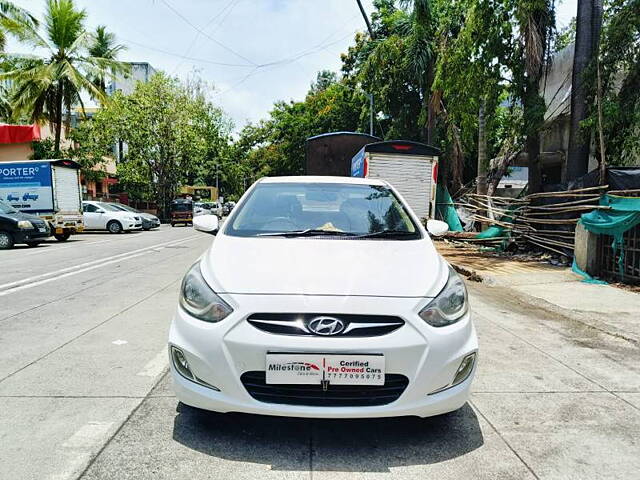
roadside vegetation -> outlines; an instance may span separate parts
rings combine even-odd
[[[126,75],[128,66],[118,60],[124,48],[104,25],[95,31],[86,30],[86,14],[70,0],[46,0],[46,15],[40,20],[8,1],[0,1],[0,48],[8,35],[35,48],[33,57],[3,53],[0,78],[12,82],[0,92],[0,116],[7,122],[33,121],[48,122],[54,127],[55,139],[36,148],[36,156],[64,155],[80,161],[88,176],[100,176],[99,164],[119,142],[128,146],[118,166],[119,185],[135,198],[157,201],[162,207],[181,185],[197,183],[212,184],[217,172],[226,198],[236,199],[251,182],[263,175],[301,174],[305,138],[330,131],[370,131],[371,97],[373,97],[373,134],[384,139],[400,138],[426,142],[442,149],[445,166],[440,173],[453,191],[477,177],[479,190],[491,192],[498,180],[489,170],[489,159],[496,159],[502,172],[521,151],[529,156],[529,191],[539,191],[542,182],[538,157],[546,107],[540,93],[553,53],[577,42],[572,104],[576,113],[572,125],[568,170],[576,175],[586,169],[590,138],[595,138],[597,158],[613,165],[635,164],[640,155],[640,0],[578,0],[578,18],[565,29],[556,29],[554,0],[375,0],[370,33],[358,33],[348,51],[343,54],[340,72],[320,71],[303,100],[279,100],[264,120],[244,127],[233,137],[231,121],[210,100],[214,86],[196,78],[182,82],[161,73],[127,97],[119,94],[108,97],[104,91],[113,75]],[[87,94],[103,107],[92,119],[71,130],[68,112],[81,104]],[[65,147],[60,140],[64,131],[73,142]],[[588,29],[583,19],[590,18]]]

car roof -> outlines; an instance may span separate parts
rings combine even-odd
[[[343,184],[367,185],[388,186],[388,183],[382,180],[378,179],[354,177],[328,176],[283,176],[281,177],[264,177],[257,181],[260,183],[320,183]]]

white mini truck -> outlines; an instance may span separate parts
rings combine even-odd
[[[74,161],[62,159],[52,160],[28,160],[0,163],[0,198],[16,209],[22,212],[36,215],[48,222],[56,240],[65,241],[74,233],[82,232],[84,228],[82,210],[82,196],[80,182],[80,165]]]
[[[438,164],[440,152],[437,148],[421,143],[403,140],[394,140],[372,143],[364,146],[352,159],[351,172],[352,177],[379,179],[385,180],[392,184],[403,197],[418,217],[422,220],[433,219],[435,215],[436,205],[436,195],[438,175]]]

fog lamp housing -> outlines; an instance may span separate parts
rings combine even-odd
[[[464,357],[461,362],[457,370],[453,380],[450,384],[440,388],[428,394],[431,395],[436,394],[444,391],[454,387],[462,383],[468,379],[472,372],[476,362],[477,352],[472,352]]]
[[[205,387],[218,391],[220,391],[218,388],[200,379],[193,373],[183,352],[178,348],[174,346],[170,346],[170,354],[173,366],[180,375],[184,378]]]

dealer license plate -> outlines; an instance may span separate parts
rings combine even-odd
[[[383,354],[374,355],[312,354],[268,353],[266,357],[266,384],[319,384],[326,381],[334,385],[384,385],[385,379],[385,359]]]

